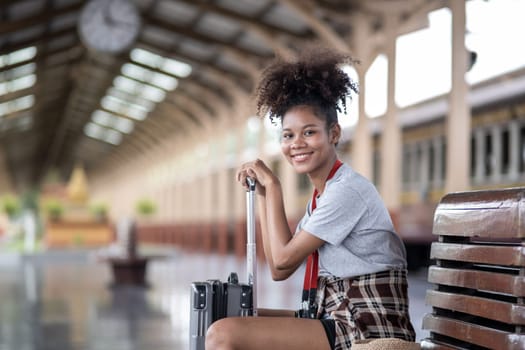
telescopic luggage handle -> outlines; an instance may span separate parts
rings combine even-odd
[[[256,236],[255,213],[254,197],[255,193],[256,182],[253,178],[247,177],[246,181],[248,186],[248,190],[246,195],[247,209],[247,278],[248,284],[252,286],[253,308],[253,316],[257,316],[257,271],[256,248]]]

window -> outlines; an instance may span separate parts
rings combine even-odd
[[[521,151],[520,158],[520,173],[525,173],[525,125],[522,125],[521,127],[520,138],[520,147]]]
[[[470,175],[472,178],[475,174],[476,170],[476,158],[477,152],[476,143],[476,139],[473,135],[471,138],[470,153]]]
[[[410,174],[411,154],[409,145],[404,145],[403,150],[403,157],[402,164],[403,170],[402,168],[403,180],[404,185],[408,185],[410,181]]]
[[[488,176],[492,175],[493,169],[493,145],[492,134],[490,133],[486,133],[485,138],[485,145],[484,166],[484,175]]]
[[[503,129],[501,141],[502,142],[501,149],[501,159],[502,173],[504,174],[508,174],[510,167],[510,132],[508,128],[504,130]]]

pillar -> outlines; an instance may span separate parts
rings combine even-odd
[[[396,62],[396,45],[397,19],[391,15],[386,15],[386,31],[387,35],[385,51],[388,61],[387,103],[387,110],[383,122],[383,128],[381,138],[381,172],[380,176],[381,192],[382,197],[387,207],[391,211],[398,211],[400,206],[401,184],[401,165],[402,159],[401,155],[402,147],[401,129],[399,125],[397,109],[395,102]]]
[[[509,156],[509,168],[508,177],[510,181],[517,181],[519,177],[520,148],[520,125],[517,120],[512,120],[509,124],[509,150],[508,148]]]
[[[465,42],[466,1],[450,1],[449,4],[452,14],[452,87],[449,96],[450,111],[446,122],[447,150],[446,183],[445,188],[446,192],[463,191],[470,189],[469,177],[470,159],[470,142],[471,120],[470,109],[468,103],[468,86],[465,78],[465,74],[467,70],[468,58]]]
[[[433,179],[434,183],[433,184],[434,189],[441,189],[443,185],[443,175],[442,177],[443,169],[442,159],[443,157],[443,141],[442,136],[437,136],[432,140],[434,151],[434,164],[433,171],[434,169]]]
[[[491,181],[496,184],[501,181],[502,169],[502,129],[500,125],[494,125],[491,127],[492,143],[493,147],[492,148],[492,157],[491,162],[492,168]]]
[[[365,82],[365,75],[371,61],[369,51],[370,49],[367,42],[368,29],[367,27],[368,23],[364,16],[355,16],[355,22],[356,28],[355,35],[357,55],[363,63],[355,67],[358,75],[359,90],[358,103],[358,110],[359,116],[352,142],[352,167],[359,173],[372,181],[373,175],[372,140],[369,123],[369,119],[366,115],[365,106],[366,87]]]
[[[474,131],[475,147],[476,152],[475,153],[475,158],[474,181],[476,184],[480,184],[484,182],[485,168],[485,155],[486,151],[485,136],[485,129],[479,128]]]

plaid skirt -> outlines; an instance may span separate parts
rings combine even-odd
[[[415,332],[410,321],[408,310],[407,277],[406,270],[392,270],[360,276],[348,279],[320,276],[318,281],[317,302],[319,306],[317,317],[321,319],[327,317],[334,319],[336,336],[335,343],[335,350],[350,349],[352,342],[359,339],[378,338],[397,338],[411,341],[415,341]]]

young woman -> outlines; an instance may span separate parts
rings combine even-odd
[[[282,126],[281,143],[282,153],[298,174],[307,174],[315,190],[304,216],[294,233],[290,231],[283,203],[283,194],[280,181],[263,161],[257,160],[243,164],[237,172],[237,179],[244,187],[248,176],[257,181],[256,193],[265,255],[274,279],[281,280],[288,278],[308,258],[307,272],[315,271],[310,289],[316,292],[316,298],[303,298],[309,303],[298,318],[295,311],[259,310],[259,317],[247,318],[228,318],[217,321],[209,329],[206,340],[206,349],[287,349],[348,349],[359,340],[371,338],[397,338],[409,342],[414,341],[415,335],[409,318],[408,309],[405,250],[393,227],[390,217],[373,185],[366,179],[338,160],[336,148],[342,132],[336,114],[341,105],[346,108],[345,101],[352,91],[357,92],[356,86],[341,69],[342,64],[351,62],[349,57],[333,52],[316,49],[308,52],[295,62],[277,61],[265,70],[257,90],[257,108],[259,116],[268,114],[272,121],[279,120]]]

